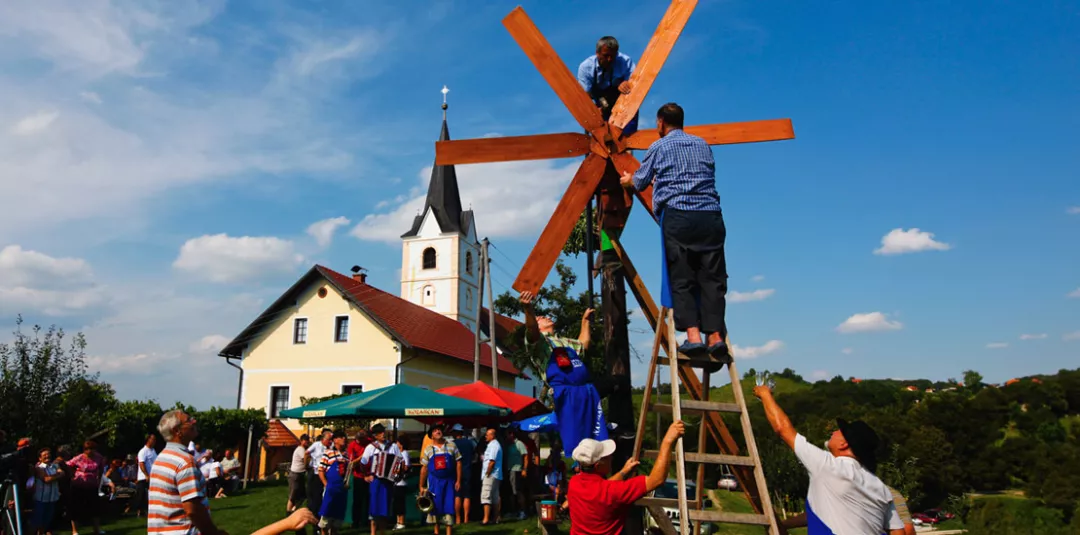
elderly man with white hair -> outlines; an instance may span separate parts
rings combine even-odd
[[[147,527],[148,533],[168,533],[172,535],[229,535],[216,526],[210,516],[204,479],[200,471],[195,465],[195,459],[184,445],[197,437],[196,419],[181,410],[173,410],[165,413],[159,421],[158,431],[166,439],[167,444],[154,463],[151,471],[149,493],[149,510]],[[275,535],[289,531],[302,529],[305,525],[316,522],[314,516],[306,509],[299,509],[289,517],[256,531],[253,535]]]

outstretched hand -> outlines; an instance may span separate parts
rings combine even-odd
[[[299,508],[289,516],[286,520],[290,531],[298,531],[310,524],[316,524],[317,520],[312,512],[306,508]]]
[[[634,458],[631,458],[626,461],[621,471],[622,473],[627,475],[631,473],[640,465],[640,461]]]
[[[754,387],[753,392],[756,397],[760,399],[767,395],[771,395],[771,388],[767,385],[759,385]]]
[[[618,86],[618,90],[623,94],[629,94],[632,88],[632,86],[629,81],[624,81]]]
[[[628,172],[623,172],[620,178],[620,184],[625,188],[629,189],[633,189],[634,187],[632,174]]]
[[[591,321],[595,311],[593,308],[587,308],[583,314],[582,319],[583,322]]]
[[[526,308],[531,308],[536,296],[533,292],[529,291],[525,291],[520,294],[519,298],[519,302]]]

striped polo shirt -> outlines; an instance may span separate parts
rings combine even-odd
[[[184,446],[170,441],[155,461],[150,474],[148,524],[148,533],[167,533],[171,535],[196,535],[200,533],[182,507],[183,502],[199,499],[209,511],[209,503],[206,497],[205,482],[199,469],[195,466],[193,457]]]

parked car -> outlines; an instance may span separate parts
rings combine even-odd
[[[719,488],[724,489],[731,491],[734,491],[738,489],[738,484],[736,478],[732,475],[729,474],[721,476],[721,477],[718,483]]]
[[[938,517],[925,514],[926,513],[914,513],[912,515],[913,523],[930,524],[930,525],[937,524],[939,521]]]
[[[939,508],[932,508],[934,509],[925,510],[923,514],[937,518],[941,522],[955,518],[955,514],[945,511]]]
[[[648,495],[650,497],[678,500],[678,484],[676,479],[668,479],[662,486]],[[677,507],[663,507],[664,512],[675,526],[677,530],[681,532],[680,525],[680,513]],[[686,484],[687,501],[692,501],[696,500],[696,483],[689,480]],[[718,526],[711,523],[706,522],[702,524],[702,533],[706,535],[710,535],[718,531]],[[647,519],[646,524],[646,533],[650,533],[654,529],[659,529],[651,515],[646,514]],[[711,509],[713,504],[711,500],[705,499],[702,506],[706,509]]]

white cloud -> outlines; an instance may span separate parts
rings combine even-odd
[[[1023,334],[1019,336],[1020,340],[1037,340],[1046,339],[1048,335],[1045,333],[1040,333],[1036,334]]]
[[[1005,342],[995,342],[991,343],[987,343],[986,348],[991,349],[998,349],[1005,348],[1009,346],[1009,344]]]
[[[871,332],[879,331],[900,330],[903,326],[901,322],[888,319],[887,315],[881,312],[872,312],[868,313],[858,313],[851,316],[836,328],[837,332],[844,333]]]
[[[174,268],[191,273],[201,279],[224,283],[241,281],[267,273],[292,272],[304,259],[302,255],[295,253],[293,242],[274,237],[231,237],[225,234],[203,236],[187,240],[181,248],[178,258],[173,263]]]
[[[463,207],[476,210],[478,235],[499,238],[536,237],[547,222],[581,161],[574,160],[567,163],[548,161],[529,161],[455,166]],[[430,179],[431,168],[427,167],[420,172],[417,184],[409,198],[396,203],[397,208],[389,212],[367,215],[350,231],[355,237],[364,240],[398,243],[402,234],[411,228],[413,219],[424,208],[427,186]],[[528,191],[529,203],[507,202],[521,197],[523,191]]]
[[[1080,340],[1080,330],[1076,331],[1064,334],[1062,337],[1063,340],[1066,341]]]
[[[307,229],[307,233],[312,236],[320,247],[326,247],[330,244],[337,229],[350,223],[349,219],[343,216],[333,218],[325,219],[311,224]]]
[[[105,373],[144,374],[159,368],[168,361],[175,360],[178,356],[141,353],[127,355],[94,355],[86,357],[88,368],[94,371]]]
[[[760,274],[752,277],[751,280],[754,282],[760,282],[764,280],[765,280],[765,276]]]
[[[232,340],[228,337],[218,334],[214,334],[205,336],[189,345],[189,352],[202,355],[215,355]]]
[[[844,348],[840,351],[844,354],[847,355],[849,355],[853,353],[853,349],[849,347],[848,348]]]
[[[897,227],[884,236],[881,241],[882,246],[874,251],[874,254],[885,255],[902,254],[934,250],[942,251],[952,249],[951,245],[934,240],[934,234],[929,232],[921,231],[917,228],[906,230]]]
[[[830,376],[829,372],[825,370],[814,370],[810,375],[811,379],[816,380],[827,380]]]
[[[1071,215],[1076,215],[1080,214],[1080,206],[1072,206],[1066,209],[1067,213]]]
[[[102,104],[103,102],[99,94],[95,92],[89,91],[84,91],[79,93],[79,95],[84,101],[95,104]]]
[[[381,40],[378,34],[371,31],[363,34],[353,36],[346,40],[337,42],[320,39],[313,39],[303,44],[303,48],[294,53],[288,60],[289,67],[296,75],[307,76],[334,63],[368,58],[379,52]]]
[[[12,131],[15,135],[26,136],[31,135],[46,129],[58,118],[60,112],[52,111],[50,112],[41,112],[24,117],[13,126]]]
[[[770,297],[775,293],[775,289],[760,289],[749,292],[744,292],[732,291],[727,294],[727,301],[731,303],[736,303],[765,300]]]
[[[731,351],[733,356],[737,358],[747,359],[751,359],[774,353],[780,350],[784,347],[784,343],[779,340],[768,340],[765,344],[758,346],[748,346],[744,347],[736,344],[731,344]]]
[[[18,245],[9,245],[0,250],[0,313],[21,313],[38,312],[52,316],[61,316],[89,310],[107,302],[106,289],[93,283],[93,273],[89,264],[83,259],[76,258],[54,257],[32,250],[26,250]]]
[[[1072,298],[1080,298],[1080,288],[1077,288],[1077,289],[1067,294],[1067,297]]]

